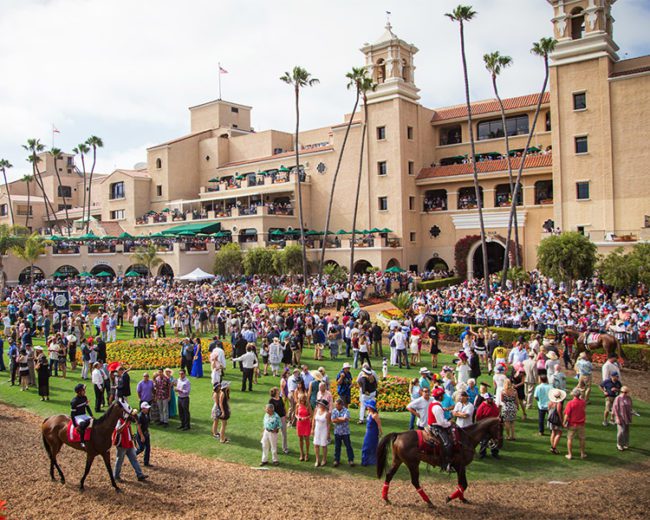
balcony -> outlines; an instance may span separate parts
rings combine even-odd
[[[598,245],[617,246],[623,246],[627,244],[634,244],[640,242],[645,242],[650,241],[650,228],[640,228],[633,230],[617,230],[613,231],[601,230],[588,230],[587,233],[591,241]]]

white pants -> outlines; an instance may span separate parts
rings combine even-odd
[[[277,443],[278,433],[265,430],[263,434],[261,442],[262,446],[262,462],[268,462],[269,454],[269,450],[270,450],[273,462],[278,462],[277,449]]]
[[[83,364],[81,376],[82,379],[86,379],[88,378],[88,374],[90,370],[90,362],[89,360],[87,361],[83,361]]]
[[[390,354],[391,352],[390,359],[390,365],[395,366],[398,364],[397,361],[397,351],[396,347],[392,347],[391,345],[390,350]]]
[[[116,340],[116,329],[112,329],[111,331],[109,328],[106,342],[115,342]]]
[[[359,399],[359,421],[363,421],[364,419],[365,412],[366,408],[365,403],[368,400],[372,400],[376,398],[376,392],[373,392],[366,396],[365,394],[360,394]]]

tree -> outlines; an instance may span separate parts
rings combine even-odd
[[[333,283],[341,283],[347,281],[348,275],[347,268],[334,263],[330,263],[325,265],[323,270],[325,275],[328,276],[328,280]]]
[[[83,185],[83,191],[82,214],[81,221],[83,226],[84,222],[85,212],[86,207],[87,187],[87,183],[85,161],[85,155],[89,153],[90,149],[88,145],[84,143],[80,143],[77,147],[73,148],[73,153],[80,155],[82,165]]]
[[[51,223],[56,213],[46,192],[41,173],[38,165],[41,161],[39,154],[45,150],[45,146],[41,143],[39,139],[28,139],[26,145],[22,145],[23,149],[29,152],[27,161],[31,163],[33,172],[33,179],[41,191],[43,197],[47,222]],[[52,214],[52,219],[50,219],[50,209]]]
[[[404,313],[411,309],[413,302],[413,298],[407,291],[399,293],[391,298],[390,303],[394,305],[397,308]]]
[[[220,248],[216,253],[215,256],[213,269],[215,274],[230,277],[240,275],[243,271],[243,254],[238,243],[227,243]]]
[[[549,55],[554,49],[557,42],[554,38],[541,38],[539,42],[533,43],[531,53],[542,57],[544,62],[544,71],[545,69],[544,80],[539,95],[532,125],[530,126],[526,144],[522,153],[516,181],[513,189],[511,190],[512,198],[509,219],[509,224],[506,244],[510,244],[512,227],[510,223],[514,221],[516,210],[516,201],[519,193],[522,175],[528,150],[534,134],[549,76],[549,66],[548,59]]]
[[[280,80],[294,87],[295,100],[296,123],[294,144],[295,150],[295,173],[298,177],[298,212],[302,253],[302,262],[303,284],[307,284],[307,265],[305,235],[303,211],[302,198],[301,176],[299,158],[299,123],[300,119],[299,100],[300,89],[313,86],[319,83],[318,79],[312,77],[310,73],[305,69],[299,66],[295,66],[291,73],[286,71]]]
[[[100,148],[104,146],[102,139],[96,136],[92,135],[86,140],[85,144],[92,148],[93,158],[88,185],[88,195],[87,199],[88,213],[88,218],[85,230],[88,234],[90,224],[91,208],[91,204],[92,184],[93,176],[96,164],[97,148]]]
[[[501,98],[498,91],[497,78],[503,69],[512,65],[512,57],[501,55],[499,50],[485,55],[483,57],[486,68],[491,76],[494,93],[500,108],[502,124],[505,142],[505,152],[508,171],[508,175],[511,197],[514,190],[510,152],[509,137],[507,127],[505,109]],[[517,222],[517,215],[515,211],[512,219],[508,222],[509,233],[512,226],[514,225],[515,235],[515,265],[519,267],[519,238]],[[509,259],[509,255],[505,254],[504,259],[501,285],[504,289],[508,277]]]
[[[648,288],[650,288],[650,243],[639,243],[634,246],[631,254],[634,262],[637,268],[637,280]]]
[[[626,255],[623,248],[619,247],[607,255],[601,255],[598,262],[597,267],[598,272],[604,283],[618,290],[628,290],[635,286],[638,282],[639,268],[632,253]]]
[[[4,159],[0,159],[0,170],[2,173],[6,191],[8,199],[8,204],[10,213],[11,221],[11,225],[14,225],[15,223],[13,208],[11,199],[11,195],[8,184],[6,173],[6,169],[14,167],[8,160]]]
[[[29,264],[30,268],[30,284],[33,284],[34,280],[34,271],[33,266],[40,256],[46,254],[46,250],[45,247],[49,242],[36,232],[34,232],[25,239],[22,240],[12,247],[12,251],[16,256]]]
[[[30,186],[33,181],[33,176],[29,175],[23,175],[22,181],[26,183],[27,189],[27,205],[25,221],[25,227],[29,228],[29,220],[31,216],[32,211],[31,210],[31,197]]]
[[[549,237],[541,241],[537,249],[538,261],[538,267],[543,275],[567,282],[587,278],[593,275],[596,259],[596,246],[583,234],[576,232],[565,232],[561,234]]]
[[[300,247],[296,245],[289,245],[279,252],[276,258],[276,271],[280,274],[294,275],[300,272],[302,268],[302,251]]]
[[[19,246],[24,242],[27,229],[22,227],[4,224],[0,224],[0,294],[4,294],[4,288],[5,282],[4,278],[3,257],[12,249]]]
[[[244,271],[247,276],[256,275],[272,275],[277,273],[276,268],[276,256],[280,253],[276,250],[270,249],[263,247],[256,247],[247,252],[243,259],[243,263]]]
[[[133,264],[141,264],[147,267],[149,275],[153,273],[152,269],[164,262],[158,254],[157,248],[155,244],[150,242],[144,246],[137,247],[132,257]]]
[[[331,217],[332,208],[336,184],[349,134],[360,98],[360,91],[357,87],[360,79],[365,73],[365,67],[353,67],[351,71],[346,74],[346,78],[349,80],[346,88],[350,90],[353,86],[355,90],[355,100],[352,112],[348,122],[339,154],[335,171],[333,176],[329,199],[324,235],[322,240],[321,251],[318,273],[318,283],[320,286],[324,265],[324,259]]]
[[[54,168],[57,179],[58,185],[57,189],[61,191],[61,196],[63,200],[65,215],[66,226],[69,236],[70,234],[70,223],[68,210],[68,206],[64,190],[62,190],[62,183],[60,175],[58,168],[58,162],[62,157],[62,151],[58,148],[53,147],[50,151],[51,156],[52,155],[54,163]]]
[[[367,69],[363,68],[358,75],[356,75],[353,81],[359,94],[363,100],[363,104],[364,116],[362,126],[358,173],[354,207],[353,214],[351,243],[349,277],[349,282],[352,283],[354,271],[355,239],[356,237],[356,226],[363,166],[364,149],[367,134],[368,114],[368,109],[367,96],[368,92],[375,90],[376,86],[371,77],[369,77]]]
[[[469,89],[469,83],[465,50],[464,27],[464,23],[471,21],[477,13],[469,6],[458,5],[452,12],[445,14],[452,22],[459,22],[462,65],[463,67],[465,92],[470,143],[474,185],[478,211],[483,261],[483,269],[485,293],[489,297],[490,289],[487,248],[486,236],[483,215],[483,206],[478,178],[474,137]]]

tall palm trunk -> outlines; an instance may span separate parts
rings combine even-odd
[[[40,170],[35,162],[33,166],[34,178],[36,183],[41,191],[43,196],[46,214],[46,218],[49,224],[55,217],[55,213],[54,208],[46,192],[42,176]],[[52,215],[52,219],[50,219],[50,211]],[[51,224],[53,229],[55,224]],[[60,229],[61,233],[63,231]]]
[[[548,81],[549,75],[548,56],[545,54],[544,59],[545,74],[543,84],[538,99],[532,125],[530,129],[519,167],[516,181],[513,193],[510,211],[510,220],[512,220],[513,216],[516,212],[516,202],[523,172],[526,156],[532,140],[533,134],[535,131],[544,95]],[[509,227],[506,243],[508,245],[511,238],[511,227]]]
[[[299,118],[300,114],[299,109],[299,86],[296,84],[295,91],[296,128],[295,131],[295,154],[296,164],[295,171],[297,176],[298,190],[298,207],[302,257],[303,283],[305,287],[307,284],[307,263],[304,225],[303,216],[301,177],[299,166]]]
[[[30,187],[30,182],[27,182],[27,207],[25,223],[25,227],[29,228],[29,220],[31,211],[30,210],[31,206],[30,205],[31,196]]]
[[[490,293],[490,288],[488,264],[486,236],[483,215],[483,206],[480,194],[480,188],[478,180],[474,134],[472,124],[472,118],[469,89],[469,83],[465,50],[464,31],[463,21],[460,19],[460,30],[461,50],[464,79],[464,84],[468,116],[468,124],[471,150],[473,174],[473,179],[477,204],[480,228],[481,244],[483,259],[483,265],[485,292],[488,297]]]
[[[11,221],[11,226],[15,225],[14,213],[13,208],[10,190],[9,190],[7,178],[6,174],[6,170],[3,166],[2,171],[3,177],[6,191],[7,195]]]
[[[325,229],[324,233],[319,264],[318,279],[318,283],[320,286],[324,264],[324,259],[330,223],[333,201],[337,179],[340,169],[343,156],[354,117],[360,97],[358,90],[357,91],[353,111],[347,126],[339,155],[335,172],[333,177],[328,206]]]
[[[86,209],[87,183],[84,154],[81,154],[82,167],[83,179],[83,195],[82,210],[81,223],[83,228]]]
[[[357,182],[354,208],[352,226],[351,249],[350,258],[349,283],[351,284],[353,280],[354,270],[353,272],[355,249],[356,227],[360,190],[360,186],[362,177],[363,165],[364,150],[366,138],[368,118],[367,99],[365,93],[363,97],[364,113],[364,118],[361,136],[361,143],[359,159],[359,165]]]
[[[70,223],[68,210],[67,205],[67,201],[64,190],[62,190],[63,195],[61,196],[63,200],[65,215],[66,228],[69,236],[70,236]],[[54,156],[54,167],[59,189],[62,187],[62,183],[60,175],[58,169],[58,159]],[[61,230],[63,229],[59,226]]]
[[[91,211],[91,205],[92,197],[91,199],[92,187],[92,183],[96,161],[96,148],[93,144],[93,161],[89,178],[88,185],[87,205],[88,211],[88,219],[86,225],[85,232],[88,233],[89,231]]]

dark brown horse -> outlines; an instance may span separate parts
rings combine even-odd
[[[419,478],[419,466],[421,461],[434,466],[439,466],[440,462],[437,452],[429,450],[425,451],[420,450],[418,443],[418,433],[412,430],[407,432],[397,433],[391,433],[383,437],[378,447],[377,458],[377,477],[381,478],[385,471],[388,447],[391,442],[393,454],[392,466],[387,470],[382,492],[382,499],[389,504],[388,493],[390,483],[402,462],[408,467],[413,485],[423,500],[432,508],[434,507],[431,501],[420,485]],[[466,475],[466,468],[473,460],[476,446],[484,439],[488,440],[500,449],[503,443],[503,423],[500,418],[488,418],[468,427],[460,429],[461,446],[460,451],[455,451],[452,460],[452,466],[457,473],[457,479],[458,485],[456,491],[447,497],[447,502],[457,498],[465,503],[464,492],[468,486]]]
[[[574,329],[567,328],[564,333],[576,339],[573,351],[573,361],[575,361],[580,353],[587,350],[587,345],[590,351],[601,349],[609,356],[618,354],[618,357],[625,359],[625,354],[619,341],[613,335],[607,334],[594,334],[587,332],[580,332]]]
[[[86,462],[85,471],[80,482],[80,490],[84,490],[84,483],[96,456],[102,457],[110,477],[112,486],[119,492],[119,489],[114,479],[110,461],[110,451],[112,443],[112,434],[119,419],[126,419],[135,414],[133,410],[125,401],[119,400],[113,402],[104,415],[93,422],[89,440],[85,442],[85,448],[78,442],[71,442],[68,437],[68,425],[70,417],[63,415],[50,416],[44,420],[41,427],[43,443],[50,460],[50,475],[52,480],[56,480],[54,474],[54,467],[58,472],[63,485],[65,481],[65,477],[57,461],[57,455],[64,444],[78,450],[86,452]]]

